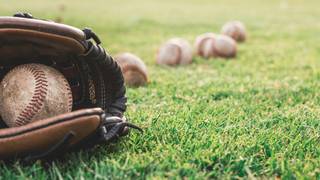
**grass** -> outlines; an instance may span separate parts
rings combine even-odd
[[[27,1],[9,0],[0,0],[0,15],[10,15],[17,11],[28,11],[41,18],[54,19],[62,16],[64,22],[81,28],[88,26],[93,28],[104,42],[103,46],[112,54],[129,51],[141,56],[148,66],[151,81],[148,86],[134,89],[127,89],[129,98],[127,116],[146,130],[143,136],[133,133],[117,144],[99,146],[91,150],[67,154],[64,161],[57,161],[47,167],[38,162],[27,167],[18,162],[9,165],[0,162],[0,179],[114,179],[135,178],[148,179],[177,178],[204,179],[209,178],[230,179],[247,178],[320,179],[320,71],[319,0],[304,1],[294,0],[287,1],[221,0],[164,0],[160,1],[150,0],[109,0],[80,1],[70,0],[45,1],[35,0]],[[174,68],[155,65],[155,53],[158,46],[167,39],[176,36],[182,37],[192,42],[198,34],[210,31],[218,32],[225,21],[239,19],[247,25],[249,36],[248,42],[239,45],[238,57],[233,60],[214,59],[206,60],[195,56],[193,65]],[[67,9],[60,13],[59,8],[63,4]]]

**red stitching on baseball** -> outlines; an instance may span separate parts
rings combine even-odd
[[[205,42],[211,38],[213,37],[205,37],[201,39],[199,43],[197,51],[200,56],[204,56],[203,47]]]
[[[170,43],[170,45],[172,45],[176,47],[177,49],[178,54],[177,55],[175,59],[174,65],[176,65],[180,64],[182,56],[181,53],[182,55],[182,50],[180,44],[176,43]]]
[[[66,88],[67,86],[68,98],[68,105],[69,109],[67,110],[72,111],[73,100],[72,96],[72,92],[70,87],[69,84],[66,79],[63,79],[63,81],[65,85]]]
[[[178,49],[178,55],[176,60],[176,64],[181,64],[182,58],[182,49],[180,45],[177,45]]]
[[[47,78],[43,70],[41,70],[37,65],[31,64],[33,65],[26,65],[19,68],[23,68],[28,71],[34,76],[35,82],[35,88],[34,93],[29,103],[23,111],[21,111],[17,118],[15,122],[19,126],[27,124],[41,108],[43,105],[44,99],[46,98],[47,92],[48,83]]]

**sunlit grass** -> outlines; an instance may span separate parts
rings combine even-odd
[[[0,15],[10,15],[16,11],[28,11],[39,17],[53,19],[61,17],[64,22],[82,28],[87,26],[94,29],[100,36],[106,49],[112,54],[129,51],[141,56],[148,66],[151,81],[148,86],[134,89],[128,89],[128,110],[126,115],[135,123],[141,125],[145,130],[143,136],[133,133],[116,144],[99,146],[91,150],[66,155],[63,161],[56,161],[48,167],[38,163],[26,166],[18,163],[0,165],[0,179],[27,178],[31,179],[64,178],[70,179],[91,178],[101,179],[106,178],[165,178],[180,177],[201,178],[280,177],[286,179],[308,177],[320,177],[320,92],[320,46],[319,1],[274,1],[235,0],[221,1],[201,0],[153,1],[147,0],[105,1],[101,0],[89,1],[17,1],[0,0]],[[196,35],[209,31],[219,32],[224,22],[234,19],[242,20],[247,26],[249,34],[248,42],[239,45],[238,58],[231,60],[215,59],[205,60],[196,56],[192,65],[175,68],[163,67],[155,64],[155,53],[159,44],[172,37],[177,36],[185,38],[192,43]],[[58,10],[61,5],[65,6],[65,11]]]

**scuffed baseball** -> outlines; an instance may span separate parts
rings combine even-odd
[[[197,37],[195,41],[195,48],[196,54],[206,59],[216,57],[227,58],[231,58],[236,56],[237,52],[237,45],[235,41],[231,38],[227,36],[223,35],[217,35],[213,33],[206,33]]]
[[[173,38],[162,44],[162,46],[158,49],[156,60],[158,64],[165,65],[173,66],[178,65],[183,65],[190,64],[192,61],[192,48],[189,42],[181,38]]]
[[[65,77],[58,71],[54,68],[39,64],[23,64],[25,65],[20,65],[14,68],[8,73],[4,77],[0,84],[0,113],[3,120],[9,127],[13,127],[20,126],[39,120],[55,116],[64,113],[70,112],[72,109],[72,104],[73,102],[71,89]]]
[[[114,57],[115,59],[118,63],[123,73],[126,85],[136,87],[145,85],[148,81],[148,77],[147,68],[143,61],[137,56],[131,53],[126,52],[128,53],[123,53],[119,54]]]
[[[199,55],[199,56],[207,59],[211,57],[215,57],[214,51],[213,50],[213,46],[215,38],[217,35],[213,33],[206,33],[198,36],[197,37],[194,44],[195,54]]]
[[[236,56],[237,52],[237,43],[233,39],[228,36],[224,35],[219,35],[217,36],[216,36],[213,47],[214,53],[216,56],[226,58],[231,58]]]
[[[239,21],[231,21],[229,22],[228,22],[222,27],[221,32],[223,34],[232,37],[235,41],[240,42],[244,42],[246,40],[247,36],[246,28],[245,27],[243,23]]]

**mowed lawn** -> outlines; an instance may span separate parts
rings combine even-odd
[[[91,27],[102,39],[104,47],[112,54],[127,51],[137,54],[145,61],[149,68],[150,82],[146,87],[128,89],[128,110],[126,115],[133,122],[143,127],[145,131],[142,135],[133,132],[118,143],[107,145],[101,145],[91,150],[68,154],[61,160],[44,167],[40,161],[30,165],[24,165],[17,161],[11,164],[0,163],[0,179],[98,179],[110,179],[139,178],[143,179],[184,178],[196,179],[217,178],[221,179],[254,178],[320,178],[320,20],[320,0],[280,0],[261,1],[255,0],[131,0],[51,1],[30,0],[26,1],[16,0],[0,0],[0,15],[10,15],[17,11],[31,12],[34,16],[47,19],[61,18],[63,22],[80,28]],[[206,32],[219,32],[221,27],[226,21],[235,19],[243,21],[247,26],[249,38],[247,42],[238,46],[238,57],[232,60],[214,59],[206,60],[195,56],[193,65],[174,68],[155,65],[155,54],[159,45],[169,38],[178,36],[186,39],[193,43],[196,36]]]

